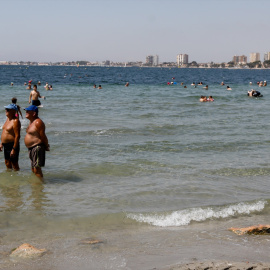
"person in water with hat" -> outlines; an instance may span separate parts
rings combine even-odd
[[[38,106],[32,105],[24,109],[26,112],[26,117],[30,122],[26,130],[26,135],[24,141],[29,153],[29,157],[31,161],[31,167],[34,174],[40,178],[43,178],[43,175],[41,167],[45,167],[45,152],[50,150],[50,146],[48,142],[48,139],[45,133],[45,125],[43,121],[39,118],[38,113]]]
[[[0,147],[0,151],[4,150],[5,164],[8,170],[13,168],[16,172],[20,169],[18,164],[20,148],[20,143],[19,145],[20,137],[21,125],[20,121],[16,116],[16,114],[18,110],[17,106],[14,104],[10,104],[6,106],[5,107],[6,115],[7,119],[2,128],[1,140]]]

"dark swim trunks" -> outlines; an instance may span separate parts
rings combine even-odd
[[[40,102],[39,100],[32,100],[32,105],[38,106],[42,104]]]
[[[15,151],[15,156],[13,157],[10,156],[10,154],[13,148],[14,144],[14,142],[9,142],[11,143],[3,143],[4,150],[4,154],[5,160],[9,160],[13,163],[18,163],[19,158],[20,146],[19,144],[17,148]]]
[[[31,164],[32,168],[43,167],[45,166],[45,153],[46,153],[45,149],[45,145],[44,144],[40,144],[33,147],[29,148],[28,149],[29,157],[31,161]]]

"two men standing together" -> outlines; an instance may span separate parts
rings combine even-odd
[[[45,125],[43,121],[38,117],[38,108],[34,105],[25,108],[26,114],[26,118],[30,121],[29,125],[26,130],[26,135],[24,140],[25,144],[28,149],[29,156],[31,163],[32,170],[38,178],[43,178],[42,169],[40,168],[45,166],[45,152],[50,150],[47,137],[45,133]],[[5,163],[7,168],[10,169],[19,170],[19,164],[18,164],[20,148],[20,134],[21,126],[20,121],[16,116],[18,109],[15,104],[10,104],[7,106],[5,106],[6,114],[7,119],[5,123],[2,128],[2,131],[0,147],[0,151],[4,149]]]

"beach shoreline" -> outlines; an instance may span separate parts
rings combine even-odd
[[[206,270],[204,269],[213,270],[223,270],[227,269],[234,270],[244,270],[251,269],[262,270],[266,270],[270,269],[270,262],[266,263],[258,262],[238,262],[218,261],[207,261],[203,262],[192,262],[184,264],[179,264],[160,269],[163,270]]]

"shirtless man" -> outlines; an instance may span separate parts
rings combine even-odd
[[[4,148],[5,164],[8,170],[13,168],[16,171],[20,170],[18,162],[19,158],[20,146],[19,144],[20,136],[21,125],[19,120],[16,116],[16,114],[18,110],[16,105],[14,104],[10,104],[7,106],[5,106],[6,113],[7,119],[2,128],[1,142],[0,145],[0,151],[2,151],[4,146]]]
[[[39,92],[38,90],[37,92],[37,85],[35,85],[34,84],[33,89],[30,93],[29,99],[29,103],[30,105],[32,99],[32,105],[38,106],[41,105],[40,100],[39,102],[39,98],[44,98],[45,100],[45,96],[41,96]]]
[[[45,133],[45,125],[43,121],[38,117],[38,108],[34,104],[24,109],[26,112],[26,118],[30,121],[29,125],[26,130],[26,135],[24,141],[29,153],[29,157],[31,161],[32,172],[40,178],[43,178],[42,169],[40,168],[45,166],[45,151],[50,151],[50,146],[49,146],[47,137]]]

